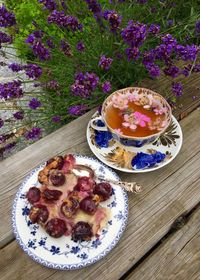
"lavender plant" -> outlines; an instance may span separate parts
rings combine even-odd
[[[31,2],[26,0],[20,0],[17,7],[15,1],[9,0],[7,4],[10,10],[3,5],[0,8],[0,26],[6,30],[0,32],[0,46],[2,55],[6,55],[13,47],[17,49],[18,56],[24,58],[23,63],[14,63],[7,65],[16,75],[16,80],[0,84],[0,110],[10,110],[13,114],[11,119],[0,118],[0,127],[2,131],[0,135],[0,153],[2,154],[16,145],[17,141],[23,140],[34,141],[41,137],[45,126],[47,133],[79,116],[96,106],[101,104],[108,94],[117,89],[129,86],[142,85],[142,81],[146,76],[156,80],[163,74],[172,81],[172,88],[164,92],[165,97],[173,102],[183,94],[184,86],[181,81],[192,73],[200,71],[198,56],[200,52],[199,42],[200,26],[200,8],[197,1],[143,0],[100,0],[67,0],[35,0]],[[27,92],[23,85],[33,82],[33,90]],[[12,123],[12,129],[6,129],[6,123]],[[22,17],[20,12],[26,10],[28,15]],[[30,9],[30,4],[34,11]]]

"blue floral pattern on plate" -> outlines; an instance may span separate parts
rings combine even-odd
[[[141,152],[137,153],[137,155],[133,158],[131,163],[133,167],[134,168],[141,169],[155,166],[156,164],[161,162],[165,159],[166,155],[163,153],[156,151],[155,153],[149,154]]]
[[[40,185],[37,180],[37,174],[45,165],[41,165],[31,172],[22,184],[15,198],[12,213],[12,223],[15,236],[18,243],[27,254],[37,262],[50,268],[66,270],[72,269],[76,269],[84,267],[94,263],[104,257],[118,242],[126,226],[128,215],[128,200],[127,193],[121,188],[112,185],[113,190],[111,198],[108,201],[102,202],[102,206],[106,206],[110,208],[111,214],[107,227],[103,229],[98,237],[93,237],[91,241],[87,242],[73,242],[70,237],[62,237],[58,239],[51,238],[39,225],[34,224],[30,221],[28,216],[31,205],[29,203],[26,198],[26,193],[31,186],[38,186]],[[76,155],[77,162],[80,164],[86,164],[93,167],[98,176],[103,176],[110,179],[119,180],[119,177],[110,169],[95,159],[84,156]]]
[[[180,150],[182,145],[183,139],[182,131],[180,125],[173,115],[172,118],[172,122],[169,128],[169,132],[167,129],[155,142],[147,143],[141,147],[141,143],[138,143],[137,147],[131,146],[129,145],[133,144],[126,139],[120,139],[121,143],[112,137],[112,139],[106,138],[104,134],[100,135],[91,126],[91,121],[89,121],[86,134],[88,143],[91,150],[95,155],[101,161],[108,166],[121,171],[131,173],[142,173],[156,170],[170,163],[178,154]],[[93,119],[99,116],[98,111],[92,116],[92,120]],[[97,134],[98,141],[96,141],[96,136]],[[100,122],[99,126],[103,125]],[[98,125],[97,121],[95,125]],[[103,131],[105,133],[109,131]]]

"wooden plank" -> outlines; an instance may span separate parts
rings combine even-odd
[[[0,243],[1,247],[14,238],[12,233],[11,224],[11,208],[13,199],[19,185],[23,179],[34,167],[55,154],[66,152],[78,152],[83,154],[92,155],[86,142],[86,136],[79,130],[80,124],[75,125],[77,121],[73,122],[66,127],[61,128],[58,132],[48,136],[47,137],[28,147],[19,153],[7,159],[0,163],[1,180],[0,191],[0,213],[1,217],[0,232]],[[180,167],[188,158],[196,154],[199,149],[200,141],[196,141],[194,137],[190,135],[199,129],[199,125],[198,121],[200,112],[198,111],[194,113],[195,117],[189,117],[183,120],[182,122],[185,144],[182,151],[177,159],[169,165],[162,169],[162,174],[159,170],[155,172],[146,174],[144,176],[141,174],[137,174],[133,175],[138,181],[146,187],[143,195],[145,195],[146,191],[154,188],[156,184],[162,181]],[[80,121],[81,125],[81,130],[86,128],[88,120],[92,113],[89,114],[82,117]],[[132,180],[133,176],[119,172],[119,175],[126,180]],[[63,144],[63,139],[67,139],[69,132],[71,132],[70,139]]]
[[[0,176],[1,180],[0,191],[0,213],[3,221],[0,227],[0,248],[13,239],[11,228],[10,218],[9,217],[11,209],[11,203],[19,185],[23,179],[33,168],[53,155],[68,152],[76,152],[91,155],[87,144],[85,144],[86,140],[84,131],[86,130],[87,123],[94,111],[94,110],[74,121],[23,150],[0,163]],[[200,97],[199,93],[200,83],[200,75],[194,74],[187,80],[186,85],[189,88],[181,100],[182,104],[175,109],[174,114],[179,119],[186,115],[200,105]],[[158,80],[148,80],[144,82],[144,86],[148,87],[161,93],[165,94],[166,89],[170,87],[170,81],[165,78],[162,78]],[[192,103],[192,95],[198,96]],[[143,180],[140,175],[138,178],[143,182]],[[168,176],[168,170],[165,174]],[[148,175],[146,177],[148,181]],[[122,173],[120,175],[124,176]]]
[[[11,227],[11,212],[12,202],[19,185],[23,179],[34,167],[56,154],[67,152],[75,152],[88,155],[92,155],[86,142],[86,137],[82,132],[84,128],[85,131],[89,119],[92,113],[91,112],[80,118],[80,121],[76,120],[67,126],[62,128],[58,131],[48,136],[23,150],[17,154],[7,159],[0,163],[1,180],[0,189],[0,213],[1,217],[0,232],[0,247],[4,246],[14,238]],[[152,173],[145,174],[145,177],[141,174],[130,175],[119,172],[119,174],[123,179],[128,180],[136,179],[146,187],[143,195],[145,195],[147,191],[155,187],[155,185],[162,181],[176,170],[190,157],[196,154],[200,147],[200,141],[196,141],[195,138],[191,137],[191,134],[198,130],[199,126],[198,121],[200,112],[196,111],[194,115],[196,117],[189,117],[182,121],[185,143],[182,152],[176,160],[169,165],[162,169],[162,174],[159,170]],[[68,140],[69,132],[70,131],[70,137]],[[67,138],[66,142],[62,141]],[[193,147],[192,151],[189,147]]]
[[[130,214],[127,228],[120,242],[117,246],[107,257],[95,264],[82,270],[64,272],[60,271],[55,272],[51,270],[34,263],[31,259],[21,252],[21,249],[17,246],[15,241],[7,246],[2,250],[0,262],[0,279],[6,279],[11,278],[17,275],[21,275],[22,279],[30,278],[38,279],[42,273],[42,279],[87,279],[118,279],[127,271],[159,241],[168,231],[175,219],[183,213],[191,210],[199,201],[200,191],[199,187],[200,181],[200,171],[199,167],[200,161],[200,146],[197,144],[200,143],[200,136],[197,123],[200,115],[200,111],[196,111],[182,121],[186,136],[185,143],[182,152],[175,162],[167,167],[162,169],[162,172],[154,172],[150,174],[142,174],[129,176],[129,178],[142,178],[146,184],[146,190],[139,196],[129,195]],[[20,256],[20,260],[23,265],[23,276],[20,271],[21,267],[16,256]],[[9,255],[12,260],[9,267],[5,267],[9,260],[5,257]],[[190,136],[186,133],[190,131]],[[34,271],[34,275],[29,272]],[[192,130],[188,128],[192,126]],[[188,142],[189,139],[194,140]]]
[[[76,153],[85,153],[83,154],[91,153],[89,149],[86,144],[86,137],[84,131],[86,131],[87,124],[90,118],[95,110],[93,110],[81,117],[79,121],[77,120],[74,121],[42,139],[16,154],[6,159],[0,163],[0,176],[1,180],[0,189],[0,213],[1,217],[0,232],[0,248],[11,239],[13,238],[11,227],[11,207],[12,201],[17,190],[24,177],[35,167],[41,163],[45,161],[54,155],[69,151]]]
[[[178,120],[182,119],[198,107],[200,106],[200,74],[198,73],[193,73],[191,76],[186,79],[183,80],[183,88],[184,88],[182,97],[177,99],[176,106],[173,111],[173,113],[176,117]],[[168,94],[171,90],[171,87],[172,79],[165,77],[167,76],[163,76],[156,80],[154,80],[148,79],[143,82],[142,86],[149,88],[156,91],[164,96],[168,96]]]
[[[129,280],[146,280],[150,279],[163,280],[187,280],[185,279],[195,280],[200,279],[200,215],[200,207],[193,213],[188,223],[182,228],[177,232],[173,234],[168,238],[154,251],[149,255],[147,259],[140,264],[126,279]]]

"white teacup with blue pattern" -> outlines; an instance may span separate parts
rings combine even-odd
[[[167,101],[159,94],[149,89],[136,87],[128,87],[130,88],[121,89],[116,91],[106,98],[102,106],[101,115],[91,120],[91,127],[96,130],[101,131],[108,131],[112,133],[112,137],[123,145],[128,146],[141,147],[146,144],[153,142],[167,129],[171,122],[172,113],[171,108]],[[106,120],[106,116],[107,108],[112,105],[113,97],[121,97],[125,98],[131,95],[135,95],[137,98],[137,103],[146,108],[147,107],[151,108],[157,106],[158,110],[162,110],[165,114],[164,124],[160,128],[158,132],[150,135],[141,137],[135,136],[130,136],[124,135],[115,130],[111,127],[109,125]],[[96,125],[96,121],[102,121],[106,126],[102,126]]]

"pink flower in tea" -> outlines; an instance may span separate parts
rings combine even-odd
[[[129,116],[129,114],[125,114],[124,117],[124,122],[122,124],[124,127],[129,128],[132,130],[136,130],[137,126],[137,120],[134,115],[134,113],[130,114]]]
[[[148,124],[151,120],[149,117],[137,111],[133,113],[135,118],[136,118],[139,126],[144,127],[145,127],[147,122]]]
[[[156,115],[161,115],[165,113],[166,111],[166,109],[164,108],[154,108],[153,110]]]
[[[153,95],[152,94],[148,94],[148,95],[143,97],[141,101],[142,101],[143,108],[147,109],[151,108],[152,105],[154,100],[153,99]]]
[[[116,108],[117,108],[121,110],[127,109],[128,107],[128,101],[127,96],[119,95],[114,95],[112,98],[112,105]]]
[[[116,128],[118,129],[115,129],[115,132],[119,134],[123,134],[121,129],[120,128]]]
[[[162,120],[159,116],[155,121],[151,121],[149,124],[149,129],[152,130],[157,130],[159,131],[163,129],[167,124],[167,120]]]
[[[139,125],[140,127],[144,127],[148,124],[146,123],[150,123],[151,119],[147,116],[137,111],[136,112],[129,114],[125,114],[124,117],[124,122],[122,124],[124,127],[128,127],[132,130],[136,130],[137,126]]]

